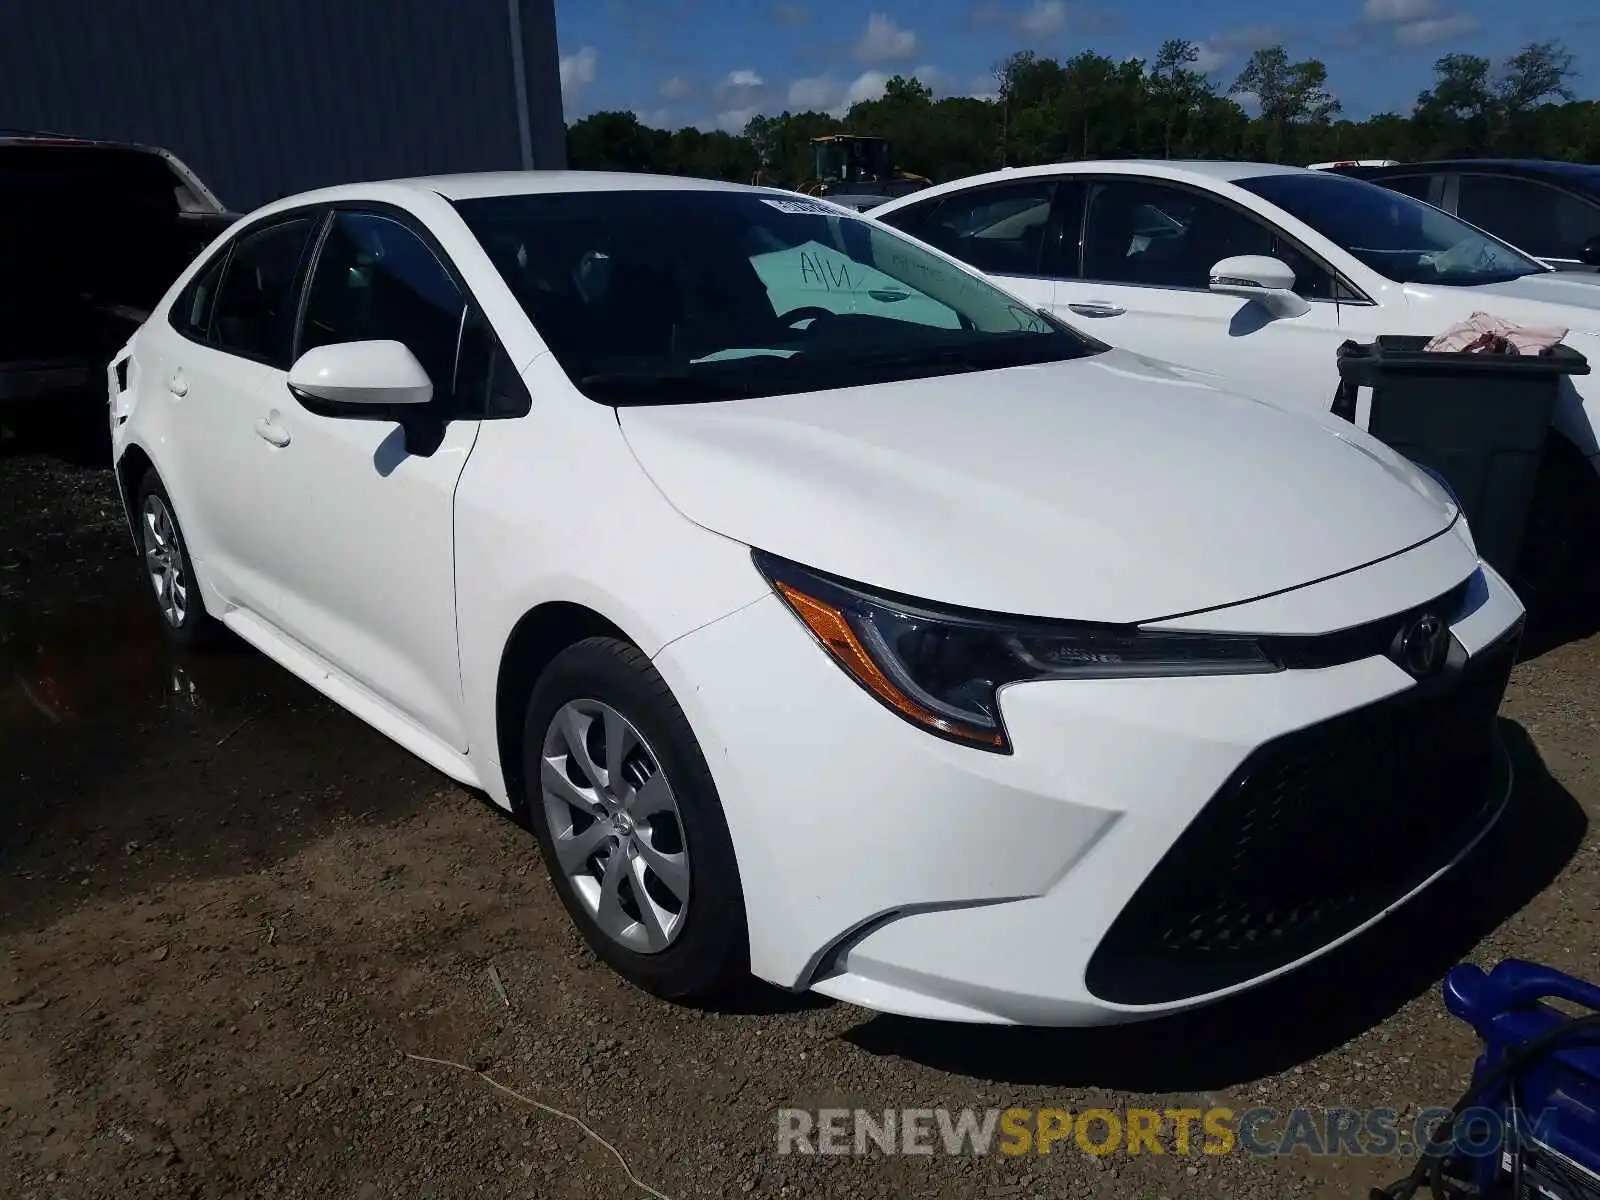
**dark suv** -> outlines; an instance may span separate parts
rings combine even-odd
[[[1365,179],[1426,201],[1506,241],[1558,270],[1600,270],[1600,166],[1548,160],[1466,159],[1376,166],[1336,165],[1329,170]]]
[[[103,405],[109,361],[192,259],[237,218],[180,162],[167,151],[150,146],[0,130],[0,422],[18,428],[39,423],[51,429],[104,422]],[[81,402],[92,396],[100,407]]]

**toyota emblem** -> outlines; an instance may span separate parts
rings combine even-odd
[[[1426,612],[1414,619],[1401,630],[1396,642],[1396,658],[1407,671],[1419,679],[1433,675],[1443,668],[1448,657],[1450,642],[1449,628],[1436,613]]]

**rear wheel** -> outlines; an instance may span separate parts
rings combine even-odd
[[[666,999],[684,999],[712,995],[748,972],[744,905],[732,844],[713,781],[688,722],[658,672],[637,648],[614,638],[591,638],[569,647],[553,660],[533,688],[526,714],[524,748],[528,808],[551,878],[568,912],[595,953],[635,985]]]
[[[134,515],[142,563],[164,631],[172,642],[189,648],[213,644],[221,629],[207,614],[189,553],[169,497],[154,470],[146,473],[135,496]]]

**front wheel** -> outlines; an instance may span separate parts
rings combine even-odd
[[[731,840],[713,781],[687,721],[661,676],[637,648],[613,638],[591,638],[569,647],[553,660],[533,689],[527,709],[524,736],[524,770],[530,814],[551,878],[565,907],[594,952],[628,980],[659,997],[676,1000],[710,996],[748,972],[748,950],[743,898]]]
[[[141,559],[165,633],[176,644],[191,648],[213,644],[220,630],[206,612],[191,559],[169,497],[154,470],[146,473],[136,493],[134,509]]]

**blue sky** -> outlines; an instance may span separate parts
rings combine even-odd
[[[631,109],[653,126],[740,129],[750,114],[809,108],[840,111],[852,101],[881,94],[883,80],[894,73],[915,73],[942,95],[985,94],[993,89],[993,66],[1017,48],[1063,58],[1087,48],[1116,57],[1151,57],[1165,37],[1187,37],[1202,46],[1202,64],[1225,89],[1253,48],[1282,42],[1294,57],[1319,57],[1329,66],[1331,88],[1355,119],[1386,110],[1406,110],[1431,77],[1431,62],[1446,52],[1470,52],[1498,60],[1530,41],[1560,36],[1579,59],[1578,95],[1600,97],[1600,11],[1595,0],[1544,0],[1508,5],[1479,0],[1152,0],[1135,5],[1086,0],[743,0],[556,0],[566,115],[569,121],[601,109]]]

